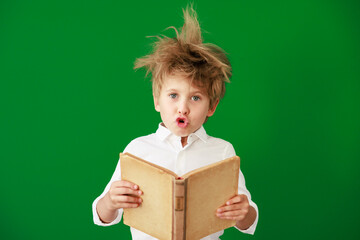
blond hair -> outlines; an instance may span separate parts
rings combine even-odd
[[[225,95],[225,82],[229,82],[231,75],[231,65],[224,51],[216,45],[208,43],[203,43],[200,26],[197,19],[197,15],[192,6],[190,5],[183,11],[184,17],[184,24],[180,32],[174,27],[168,27],[175,30],[176,36],[172,38],[162,35],[162,37],[156,36],[157,40],[154,44],[152,53],[136,60],[134,70],[143,67],[147,70],[146,77],[151,71],[152,79],[153,93],[155,97],[158,97],[162,86],[164,77],[173,74],[178,74],[187,78],[198,87],[204,89],[210,100],[210,109]]]

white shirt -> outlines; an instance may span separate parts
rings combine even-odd
[[[174,172],[180,176],[190,171],[236,155],[233,146],[228,142],[221,139],[212,137],[207,135],[203,127],[188,136],[187,145],[183,148],[181,142],[181,137],[174,135],[165,127],[160,124],[156,133],[137,138],[130,142],[123,152],[128,152],[145,160],[166,168]],[[96,208],[97,203],[109,190],[112,182],[121,180],[120,161],[118,161],[115,171],[110,181],[101,195],[94,201],[92,206],[94,223],[101,226],[107,226],[116,224],[121,221],[123,210],[119,209],[117,218],[112,223],[103,223],[100,219],[97,213]],[[257,214],[256,220],[251,227],[246,230],[239,230],[245,233],[253,234],[255,230],[258,220],[258,209],[256,204],[251,200],[251,196],[245,185],[245,180],[241,170],[239,174],[238,194],[245,194],[248,198],[250,205],[256,210]],[[154,240],[155,238],[131,227],[132,240]],[[206,240],[218,240],[224,231],[220,231],[201,239]]]

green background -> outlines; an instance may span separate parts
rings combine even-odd
[[[119,154],[132,139],[156,131],[160,117],[153,107],[150,82],[144,76],[144,71],[135,72],[132,68],[135,59],[149,53],[151,40],[145,37],[160,34],[174,35],[172,31],[163,31],[167,26],[182,26],[182,10],[188,1],[27,1],[1,0],[0,5],[0,130],[1,146],[0,189],[0,239],[131,239],[129,229],[122,224],[106,228],[93,225],[91,203],[102,191],[112,174]],[[242,168],[254,201],[258,204],[260,212],[259,223],[254,236],[246,235],[231,229],[226,230],[223,239],[359,239],[360,191],[359,173],[360,113],[360,1],[329,0],[267,1],[215,1],[203,0],[194,2],[204,32],[204,40],[219,45],[228,53],[233,66],[233,79],[216,113],[205,125],[208,134],[231,141],[242,160]]]

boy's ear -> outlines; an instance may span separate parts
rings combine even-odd
[[[213,115],[214,114],[217,107],[219,103],[219,99],[218,98],[212,108],[209,108],[207,115],[207,117],[209,117]]]
[[[160,108],[158,100],[156,96],[154,95],[153,94],[154,104],[155,110],[158,112],[160,112]]]

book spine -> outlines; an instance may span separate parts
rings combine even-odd
[[[186,227],[185,222],[185,217],[186,211],[185,213],[186,205],[186,197],[185,193],[186,185],[186,181],[183,179],[176,179],[174,182],[174,205],[173,210],[174,208],[173,214],[174,218],[173,231],[173,240],[185,240]]]

